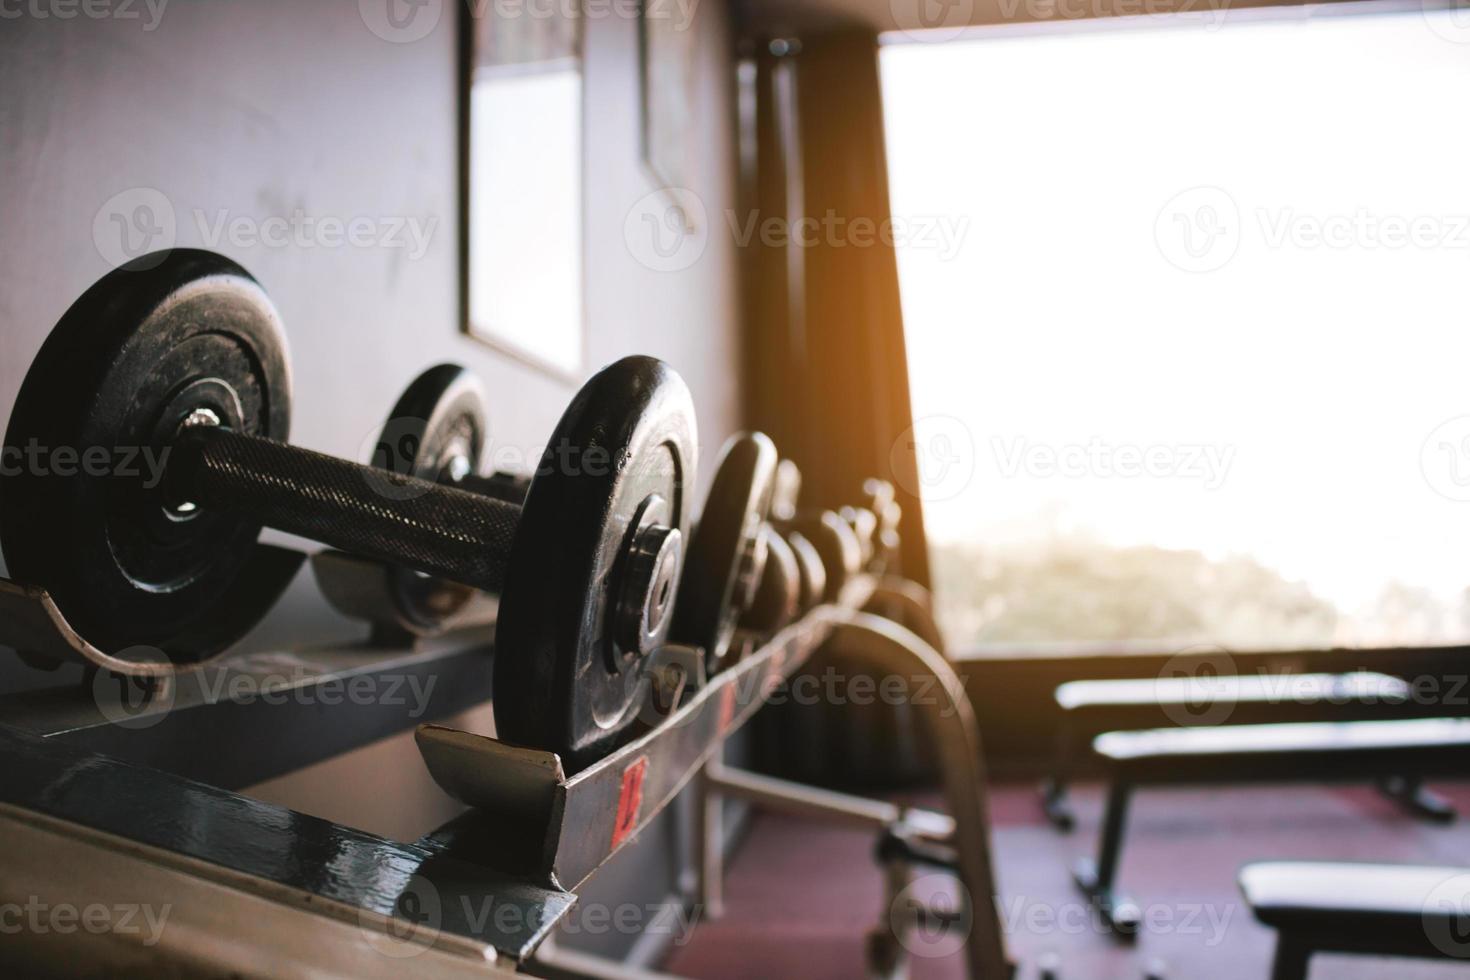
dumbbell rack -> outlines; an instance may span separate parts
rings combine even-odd
[[[401,933],[403,897],[428,881],[444,912],[423,940],[433,959],[469,956],[535,972],[601,976],[594,963],[569,968],[551,943],[538,959],[535,952],[574,906],[576,889],[630,842],[693,780],[699,785],[707,831],[720,794],[741,797],[743,784],[718,768],[723,741],[751,718],[776,687],[836,635],[864,664],[891,671],[954,672],[925,642],[890,621],[865,612],[877,593],[894,593],[870,575],[849,581],[836,602],[817,607],[708,681],[698,675],[702,658],[674,647],[665,656],[690,672],[688,695],[671,714],[636,740],[578,772],[567,775],[556,755],[432,725],[420,726],[417,737],[424,760],[440,785],[475,809],[413,844],[400,844],[276,807],[164,771],[128,765],[50,737],[31,710],[29,732],[12,727],[12,712],[0,707],[0,818],[105,835],[124,849],[154,854],[162,864],[188,863],[188,875],[210,877],[283,905],[290,918],[325,916]],[[959,852],[957,870],[971,895],[994,896],[983,791],[973,716],[943,676],[944,711],[931,713],[954,820],[900,814],[923,838],[948,842]],[[0,643],[66,651],[106,666],[74,645],[43,595],[0,581]],[[966,955],[974,978],[1002,976],[1006,950],[988,901],[979,903]],[[432,649],[390,658],[398,667],[485,671],[482,649],[469,656]],[[717,857],[703,854],[703,900],[718,908]],[[874,947],[893,959],[904,927],[884,915],[890,935],[874,937]],[[471,914],[487,899],[515,910],[509,919]],[[906,867],[888,867],[891,890],[905,881]],[[369,963],[353,966],[357,975],[374,975]],[[201,719],[226,705],[201,705]],[[470,683],[462,699],[485,693]],[[397,963],[385,958],[380,965],[390,976]]]

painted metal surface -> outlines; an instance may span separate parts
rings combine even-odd
[[[448,856],[428,846],[395,842],[159,771],[135,767],[0,726],[0,802],[243,875],[246,886],[264,895],[279,887],[337,902],[370,916],[413,921],[418,911],[431,909],[434,931],[482,942],[517,960],[527,957],[576,900],[566,891],[537,885]]]

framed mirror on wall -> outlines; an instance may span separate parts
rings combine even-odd
[[[470,335],[559,376],[575,379],[582,375],[586,355],[583,268],[583,21],[577,4],[554,5],[530,17],[528,8],[491,4],[462,16],[461,35],[464,87],[462,94],[462,247],[465,329]]]
[[[695,118],[698,59],[698,37],[693,25],[697,6],[690,6],[686,14],[680,5],[654,0],[642,0],[639,9],[643,153],[646,164],[660,183],[668,189],[688,189],[694,178],[696,145]]]

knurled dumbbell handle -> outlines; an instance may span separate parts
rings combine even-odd
[[[523,508],[518,504],[362,465],[296,447],[211,426],[187,428],[174,445],[167,472],[173,496],[201,507],[249,517],[262,525],[313,540],[355,555],[406,567],[491,592],[498,592],[505,583],[507,562]]]
[[[504,501],[519,504],[523,503],[529,491],[530,477],[504,472],[498,472],[489,476],[469,475],[455,481],[451,485],[463,490]]]

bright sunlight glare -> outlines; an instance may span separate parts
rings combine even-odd
[[[936,549],[1023,553],[1074,538],[1105,548],[1196,552],[1208,564],[1244,557],[1333,611],[1330,628],[1312,642],[1364,643],[1462,640],[1470,631],[1470,334],[1465,296],[1470,277],[1470,127],[1465,126],[1470,30],[1416,7],[1410,12],[1207,24],[1199,19],[1084,32],[995,30],[948,44],[889,44],[881,52],[891,188],[928,531]],[[965,594],[964,641],[1004,635],[979,586]],[[1072,621],[1018,633],[1030,640],[1097,637]],[[1239,642],[1272,643],[1246,629]],[[1214,601],[1203,587],[1188,602]]]

